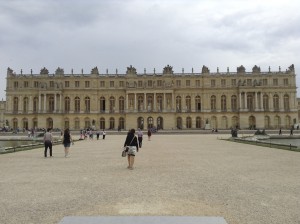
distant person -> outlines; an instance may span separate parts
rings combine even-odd
[[[293,134],[294,127],[292,126],[290,130],[290,135],[294,135]]]
[[[138,136],[139,148],[143,147],[142,146],[143,137],[143,133],[139,127],[137,135]]]
[[[282,129],[280,127],[279,131],[279,135],[282,135]]]
[[[128,169],[133,170],[133,167],[136,153],[139,151],[138,139],[137,138],[135,135],[135,129],[131,129],[128,133],[124,144],[124,147],[128,146],[128,152],[127,150],[128,156]]]
[[[70,131],[67,127],[67,129],[65,129],[63,137],[63,142],[65,154],[65,158],[69,157],[69,150],[72,142],[74,144],[72,137],[70,133]]]
[[[152,140],[151,139],[151,135],[152,135],[150,128],[149,128],[147,133],[148,137],[148,141]]]
[[[96,133],[97,140],[99,140],[100,133],[98,129]]]
[[[51,158],[52,156],[52,147],[53,137],[51,132],[51,128],[48,128],[45,134],[44,135],[44,144],[45,148],[44,153],[44,157],[47,158],[47,151],[49,147],[49,153]]]
[[[102,137],[103,135],[103,140],[105,140],[106,133],[104,129],[103,128]]]

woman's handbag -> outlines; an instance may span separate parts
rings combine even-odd
[[[125,146],[122,152],[122,157],[126,157],[127,153],[126,148]]]

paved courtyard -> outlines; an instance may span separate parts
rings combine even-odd
[[[43,159],[43,148],[8,154],[0,155],[0,223],[57,223],[66,216],[215,216],[224,217],[228,224],[300,224],[300,153],[224,141],[217,138],[226,138],[230,135],[212,134],[170,135],[153,135],[150,142],[144,137],[144,144],[137,156],[134,170],[127,170],[127,160],[121,157],[121,149],[126,136],[125,131],[123,135],[106,135],[107,140],[79,141],[71,148],[70,158],[64,158],[63,145],[54,146],[53,152],[54,158]]]

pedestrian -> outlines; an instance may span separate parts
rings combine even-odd
[[[63,139],[64,148],[65,154],[65,158],[69,157],[69,149],[71,145],[71,143],[74,144],[71,134],[70,135],[70,131],[67,127],[64,132]]]
[[[138,139],[137,138],[135,135],[135,129],[131,129],[127,135],[124,145],[124,147],[128,147],[128,152],[127,150],[128,156],[128,169],[133,170],[133,167],[136,153],[139,151]]]
[[[294,127],[292,126],[290,130],[290,135],[294,135],[293,134]]]
[[[49,147],[49,153],[51,158],[52,156],[52,147],[53,137],[51,132],[51,128],[48,128],[46,133],[44,135],[44,144],[45,148],[44,153],[44,157],[47,158],[47,151]]]
[[[152,140],[151,139],[151,135],[152,135],[150,128],[149,128],[147,133],[148,137],[148,141]]]
[[[96,133],[97,139],[98,141],[99,139],[99,137],[100,133],[98,129]]]
[[[105,139],[106,133],[104,129],[103,130],[102,134],[103,136],[103,141]]]
[[[143,133],[139,127],[137,135],[138,135],[139,148],[143,147],[142,146],[143,137]]]
[[[280,127],[279,131],[279,135],[282,135],[282,131]]]

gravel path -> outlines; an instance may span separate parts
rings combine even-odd
[[[143,147],[137,155],[134,170],[128,170],[126,159],[121,157],[121,148],[125,139],[125,135],[106,135],[107,140],[79,141],[71,148],[70,158],[64,158],[63,145],[54,146],[53,158],[43,159],[43,148],[9,154],[0,155],[0,223],[57,223],[65,216],[135,215],[140,216],[158,215],[191,216],[220,216],[225,218],[228,224],[300,224],[300,196],[300,153],[242,144],[219,140],[218,137],[228,138],[230,135],[158,135],[154,134],[149,142],[145,136]]]

